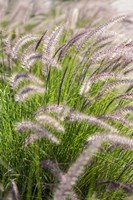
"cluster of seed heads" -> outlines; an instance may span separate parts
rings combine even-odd
[[[59,144],[60,142],[57,138],[56,136],[55,136],[46,129],[45,126],[48,126],[52,128],[58,132],[64,132],[64,128],[59,121],[55,118],[46,113],[42,113],[44,114],[36,114],[35,118],[36,122],[28,121],[24,121],[17,123],[15,127],[17,129],[15,130],[20,132],[28,130],[33,132],[25,139],[25,141],[24,145],[26,146],[42,138],[46,138],[50,140],[52,142],[56,144]]]
[[[61,142],[56,135],[47,130],[47,126],[56,132],[66,132],[63,125],[65,122],[70,123],[74,121],[87,123],[87,125],[93,124],[101,128],[104,132],[101,134],[96,134],[88,138],[86,142],[85,148],[74,163],[69,168],[67,173],[63,173],[60,169],[58,164],[48,160],[41,161],[41,168],[48,168],[58,180],[58,183],[55,189],[53,197],[54,200],[78,199],[73,187],[74,187],[79,177],[83,172],[87,163],[91,161],[94,155],[100,149],[103,142],[106,141],[110,142],[116,145],[120,145],[133,151],[133,139],[120,135],[119,131],[112,125],[111,125],[105,121],[121,123],[123,127],[125,125],[129,128],[133,128],[133,123],[124,116],[133,110],[133,106],[126,106],[113,110],[112,113],[99,115],[96,116],[88,114],[81,109],[83,111],[78,111],[70,107],[66,104],[61,104],[58,101],[58,104],[53,104],[40,107],[36,112],[34,120],[35,121],[25,120],[16,124],[15,130],[19,132],[28,131],[32,132],[25,138],[24,145],[26,147],[39,139],[46,138],[53,143],[59,145]],[[76,44],[76,53],[80,56],[80,52],[86,52],[80,64],[84,66],[84,60],[87,61],[86,56],[91,48],[105,40],[105,37],[98,37],[106,29],[117,22],[123,20],[126,16],[120,16],[110,20],[104,24],[94,29],[88,29],[86,28],[78,33],[63,45],[59,47],[59,42],[62,35],[63,27],[62,25],[55,28],[51,35],[47,30],[42,37],[29,34],[22,37],[12,46],[11,42],[8,38],[4,43],[4,49],[6,54],[10,60],[16,63],[21,59],[21,65],[23,69],[21,72],[12,73],[11,77],[0,75],[0,80],[7,80],[12,88],[16,90],[15,101],[22,102],[36,94],[43,94],[47,91],[45,81],[29,71],[37,61],[41,61],[43,64],[42,72],[52,67],[62,70],[61,62],[68,53],[71,48]],[[87,72],[94,67],[97,61],[106,60],[111,54],[111,58],[117,57],[121,57],[124,59],[132,61],[132,44],[129,45],[109,46],[92,53],[90,60],[90,64],[87,69],[83,68],[83,75],[80,80],[82,79],[78,94],[85,100],[82,108],[85,108],[90,103],[88,95],[92,86],[100,81],[104,82],[104,85],[99,94],[95,96],[92,102],[95,102],[110,92],[118,86],[122,85],[129,86],[127,92],[116,96],[113,100],[110,101],[107,107],[119,99],[125,99],[129,100],[133,98],[133,93],[129,91],[133,84],[133,80],[128,77],[127,71],[124,67],[123,73],[118,74],[115,70],[118,66],[112,64],[112,66],[108,65],[99,72],[96,68],[91,75]],[[17,187],[14,181],[12,184],[12,191],[13,199],[18,200],[19,198]],[[85,51],[84,50],[89,40],[94,37],[97,37],[95,43]],[[26,81],[29,83],[26,86],[20,87],[22,82]],[[27,50],[23,47],[27,45]],[[121,186],[118,182],[116,186]],[[122,186],[125,190],[126,185]]]

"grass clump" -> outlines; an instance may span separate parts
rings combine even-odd
[[[2,38],[1,49],[2,47],[1,56],[5,58],[1,64],[0,93],[0,152],[1,158],[0,169],[2,188],[2,195],[8,199],[5,195],[10,195],[12,199],[24,199],[28,200],[35,199],[41,200],[46,199],[64,200],[69,199],[123,199],[133,194],[132,183],[133,179],[132,168],[133,149],[132,128],[132,113],[127,111],[132,111],[132,87],[133,79],[128,76],[127,70],[132,61],[129,56],[131,54],[130,43],[126,42],[118,45],[117,49],[111,43],[107,44],[103,44],[104,38],[102,35],[107,28],[121,20],[123,20],[124,16],[119,16],[91,30],[86,28],[72,36],[67,40],[69,30],[66,30],[62,25],[58,26],[52,31],[47,31],[42,35],[27,34],[13,41]],[[108,49],[111,50],[111,59],[108,59],[109,55]]]

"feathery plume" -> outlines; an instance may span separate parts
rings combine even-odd
[[[60,181],[62,178],[63,174],[58,165],[58,163],[55,163],[50,160],[43,160],[43,162],[42,160],[40,164],[41,168],[48,168],[53,174],[57,179],[58,180]]]
[[[133,111],[133,106],[125,106],[127,107],[123,107],[114,111],[113,114],[113,115],[120,116],[122,115],[120,114],[124,114],[124,115],[132,111]]]
[[[27,97],[28,99],[31,94],[32,96],[39,93],[42,94],[44,94],[46,90],[45,89],[44,87],[37,86],[33,85],[29,85],[19,90],[16,95],[15,100],[21,102],[27,99]]]
[[[98,125],[103,128],[111,131],[112,132],[118,132],[115,128],[108,124],[104,122],[100,119],[97,118],[93,116],[89,116],[85,114],[78,112],[74,112],[70,114],[68,118],[70,121],[76,121],[74,120],[79,121],[91,123]]]
[[[8,64],[9,66],[8,67],[10,68],[10,63],[11,61],[16,62],[17,60],[17,58],[14,54],[13,50],[12,49],[11,39],[9,36],[3,43],[3,50],[4,50],[6,55],[7,55]]]
[[[29,130],[41,131],[42,129],[42,127],[37,124],[30,121],[21,121],[23,122],[18,122],[15,126],[15,130],[17,131],[21,131],[19,132]]]
[[[105,141],[109,141],[115,144],[121,145],[131,150],[133,150],[133,139],[132,139],[128,137],[123,136],[115,134],[96,134],[98,135],[94,135],[88,138],[87,143],[88,145],[89,143],[89,145],[94,143],[98,141],[102,141],[101,142]]]
[[[127,79],[127,77],[122,75],[123,74],[117,74],[112,72],[108,73],[109,72],[105,72],[100,74],[99,74],[91,78],[92,83],[95,83],[100,80],[113,79]]]
[[[92,158],[95,152],[96,153],[100,147],[102,142],[105,141],[110,141],[117,144],[122,144],[120,145],[125,146],[132,150],[133,150],[133,140],[129,138],[122,136],[114,134],[103,134],[101,135],[95,135],[89,138],[87,142],[88,143],[88,147],[83,151],[77,160],[69,169],[67,173],[67,174],[62,177],[62,180],[54,194],[54,200],[63,199],[64,199],[69,196],[68,195],[72,188],[75,184],[77,182],[78,178],[83,172],[85,166]]]
[[[17,186],[15,182],[13,181],[12,180],[11,187],[11,191],[13,199],[14,200],[19,200],[19,194]]]
[[[40,167],[43,168],[48,168],[53,174],[59,182],[61,181],[64,175],[60,169],[58,165],[58,163],[55,163],[50,160],[43,160],[42,162],[41,160]],[[72,191],[70,191],[69,195],[68,193],[68,198],[69,196],[71,200],[78,200],[78,198],[76,194]],[[56,186],[57,188],[57,183]]]
[[[65,105],[60,105],[52,104],[54,105],[50,105],[45,107],[41,107],[37,110],[36,114],[38,115],[43,113],[44,112],[53,113],[57,114],[57,117],[61,118],[59,119],[63,121],[71,112],[72,111],[74,110]]]
[[[70,16],[67,18],[69,18],[68,21],[69,25],[68,26],[73,30],[77,29],[76,28],[76,26],[78,19],[79,13],[79,9],[75,7],[72,11],[71,13],[70,11]]]
[[[67,53],[70,47],[74,45],[72,44],[75,44],[82,36],[83,35],[88,31],[86,30],[83,31],[77,34],[63,46],[60,50],[59,59],[62,60],[63,58]]]
[[[55,58],[49,56],[44,54],[43,56],[42,54],[42,61],[43,63],[48,65],[48,68],[50,66],[55,67],[60,70],[61,68],[60,64],[55,60]]]
[[[105,72],[103,73],[102,73],[92,77],[86,77],[81,87],[79,94],[82,95],[88,92],[90,88],[93,83],[97,83],[99,81],[105,81],[107,79],[127,79],[126,76],[121,75],[123,74],[118,74],[111,72],[112,73]]]
[[[80,50],[87,41],[93,36],[98,34],[102,32],[108,27],[113,25],[118,22],[123,20],[125,18],[124,14],[123,16],[120,16],[113,18],[106,22],[102,25],[94,29],[88,33],[84,34],[83,38],[81,40],[80,44],[78,48]]]
[[[54,66],[58,68],[56,69],[61,69],[61,66],[58,64],[53,55],[54,50],[55,52],[55,47],[58,42],[62,32],[63,28],[63,26],[59,26],[55,28],[55,29],[49,37],[47,36],[45,40],[45,44],[46,42],[44,49],[44,55],[42,55],[42,60],[43,62],[48,64],[48,66]]]
[[[26,146],[34,141],[39,139],[40,138],[45,137],[52,141],[54,143],[59,144],[59,140],[53,135],[42,127],[42,126],[30,121],[23,121],[21,122],[16,124],[16,126],[15,130],[19,131],[20,132],[24,131],[31,130],[35,133],[30,135],[26,138],[25,142],[25,146]]]
[[[128,99],[132,99],[133,97],[133,93],[124,93],[126,94],[122,94],[116,97],[119,98]]]
[[[108,184],[109,186],[108,187],[108,191],[112,191],[110,192],[115,191],[120,188],[125,192],[131,194],[133,194],[133,184],[121,183],[121,182],[107,181],[103,181],[99,183],[102,184]]]
[[[39,78],[32,74],[28,72],[21,72],[17,73],[13,73],[12,76],[11,75],[9,82],[10,80],[10,85],[14,88],[16,88],[20,83],[22,81],[26,79],[32,82],[37,83],[40,85],[43,85],[44,84],[42,80],[39,79]]]
[[[127,66],[123,73],[125,75],[129,76],[132,71],[133,73],[133,69],[130,65],[130,68],[127,69]]]
[[[82,95],[86,94],[90,89],[92,85],[92,83],[90,77],[86,77],[80,89],[79,94]]]
[[[68,107],[69,106],[64,105],[60,105],[52,104],[54,105],[50,105],[46,107],[42,107],[37,110],[36,115],[42,114],[44,112],[52,113],[56,113],[58,116],[60,120],[66,120],[66,119],[70,121],[82,121],[96,124],[105,129],[107,129],[111,131],[112,132],[117,132],[117,130],[110,125],[95,117],[91,116],[89,116],[85,114],[79,112],[75,112],[73,109]]]
[[[59,39],[63,29],[63,26],[59,26],[55,28],[55,29],[50,36],[51,37],[47,37],[45,40],[45,42],[46,44],[45,43],[44,53],[48,56],[52,57],[54,49],[55,49],[55,45],[56,45]]]
[[[100,98],[108,92],[112,90],[116,87],[121,85],[125,85],[129,84],[129,85],[133,84],[133,80],[131,79],[125,79],[121,80],[117,80],[110,83],[105,86],[105,88],[103,88],[103,89],[100,93],[96,98],[97,99],[99,99]]]
[[[87,41],[93,36],[98,34],[99,33],[104,31],[104,29],[105,29],[109,26],[113,25],[113,24],[118,22],[119,21],[123,20],[126,17],[124,16],[119,16],[117,17],[112,19],[100,26],[96,28],[91,30],[91,32],[89,29],[89,31],[86,29],[80,33],[75,36],[69,41],[68,42],[65,46],[61,49],[60,54],[59,56],[60,60],[65,56],[71,46],[79,40],[81,41],[79,42],[78,43],[78,50],[80,50]]]
[[[19,197],[19,193],[18,188],[15,182],[16,181],[11,181],[10,190],[7,192],[4,191],[3,185],[2,185],[1,191],[5,193],[4,198],[3,196],[2,200],[19,200],[20,198]]]
[[[120,116],[114,115],[103,115],[98,118],[103,119],[107,119],[108,120],[117,121],[123,124],[124,126],[124,124],[129,127],[132,128],[133,128],[133,123],[132,123],[126,119]]]
[[[14,53],[14,58],[17,59],[17,55],[20,49],[21,47],[22,49],[22,45],[23,46],[29,42],[33,41],[38,39],[38,36],[35,36],[31,34],[27,34],[29,35],[25,35],[18,40],[15,44],[12,49],[13,55]]]
[[[45,135],[43,135],[39,133],[35,134],[31,134],[25,139],[24,146],[26,147],[31,144],[38,140],[43,139],[41,138],[45,138]]]
[[[12,47],[10,38],[7,38],[4,42],[4,48],[6,53],[11,59],[16,61],[18,58],[18,53],[21,48],[26,44],[29,42],[36,40],[38,37],[31,34],[27,34],[29,35],[26,35],[22,37],[17,41],[13,47]]]
[[[56,119],[46,114],[42,114],[44,115],[36,115],[35,119],[40,123],[44,124],[48,124],[49,125],[55,129],[60,132],[64,132],[64,127],[62,126],[61,125]]]
[[[22,67],[28,69],[30,69],[33,65],[33,64],[39,60],[40,61],[42,61],[42,54],[38,53],[34,52],[36,53],[32,52],[34,53],[30,53],[30,55],[25,53],[23,56],[22,61]]]
[[[29,44],[24,50],[22,55],[22,59],[21,59],[23,62],[23,58],[27,55],[29,55],[35,52],[36,44],[37,46],[37,41],[33,41],[35,42]]]
[[[110,59],[114,58],[114,56],[124,56],[124,57],[132,59],[132,55],[133,53],[131,48],[129,47],[122,47],[124,48],[116,47],[108,47],[110,48],[106,48],[102,50],[100,50],[92,55],[91,60],[93,63],[103,59],[105,58],[109,58]]]

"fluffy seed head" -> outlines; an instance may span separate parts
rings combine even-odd
[[[101,119],[105,119],[115,121],[117,121],[123,124],[124,125],[129,126],[127,127],[133,128],[133,123],[132,123],[128,120],[118,115],[119,116],[115,115],[104,115],[100,116]]]
[[[43,85],[43,80],[42,82],[39,78],[32,74],[27,72],[19,72],[21,73],[16,73],[12,74],[11,78],[10,79],[10,85],[14,88],[16,88],[20,83],[22,81],[26,79],[32,81],[30,82],[34,82],[40,85]]]
[[[43,124],[47,124],[54,128],[56,130],[60,132],[64,132],[64,129],[62,125],[61,127],[61,124],[54,118],[46,114],[42,114],[44,115],[38,115],[35,117],[38,122]]]
[[[70,113],[72,110],[72,109],[65,105],[59,105],[54,104],[44,107],[42,107],[38,109],[36,114],[38,115],[44,113],[42,112],[53,113],[57,114],[57,117],[61,120],[63,121]]]
[[[132,60],[132,51],[131,51],[132,49],[128,47],[118,48],[120,47],[114,47],[116,48],[112,47],[107,48],[109,49],[105,48],[104,50],[101,50],[93,54],[93,56],[91,58],[92,61],[95,62],[103,59],[106,58],[112,59],[113,58],[116,56],[123,56],[127,58],[131,58]]]
[[[59,144],[59,140],[52,134],[45,129],[40,125],[30,121],[22,121],[24,122],[17,123],[16,126],[16,130],[19,131],[23,131],[30,130],[34,132],[35,133],[30,135],[30,137],[29,135],[25,141],[25,146],[26,146],[34,141],[45,137],[52,141],[54,143]]]
[[[44,94],[46,90],[45,89],[44,87],[37,86],[33,85],[29,85],[19,90],[16,95],[15,100],[21,102],[25,100],[31,96],[32,94],[32,96],[36,94],[40,94],[38,93],[43,94]]]
[[[75,121],[82,121],[95,124],[103,128],[111,131],[112,132],[117,132],[117,130],[112,126],[106,123],[100,119],[96,118],[97,117],[87,115],[79,112],[74,112],[70,114],[69,119],[69,120],[73,121],[77,120]]]
[[[45,160],[41,161],[41,162],[40,166],[41,164],[41,168],[48,168],[53,174],[57,179],[58,180],[60,181],[63,175],[62,171],[60,169],[57,163],[52,162],[51,160]]]
[[[27,43],[38,39],[38,37],[31,34],[27,34],[29,35],[25,35],[18,40],[13,47],[12,50],[13,53],[15,58],[16,58],[18,53],[20,49],[20,47],[21,49],[23,45],[27,44]]]
[[[17,186],[15,182],[13,181],[12,180],[11,187],[11,191],[13,198],[13,200],[19,200],[19,194]]]
[[[39,60],[42,61],[42,54],[38,53],[34,52],[36,53],[32,52],[34,53],[30,53],[30,55],[28,54],[23,55],[22,62],[22,67],[25,69],[30,69],[33,65],[33,64]]]
[[[133,79],[125,79],[123,80],[117,80],[110,83],[105,86],[105,88],[103,88],[99,95],[95,98],[97,99],[100,98],[108,92],[112,90],[118,86],[123,85],[129,85],[133,84]]]
[[[114,134],[102,134],[100,135],[95,135],[91,137],[87,140],[88,144],[88,146],[81,154],[76,161],[69,169],[67,173],[63,176],[60,184],[55,192],[54,196],[54,200],[63,199],[67,198],[71,191],[73,186],[74,186],[78,179],[78,177],[82,174],[86,164],[91,160],[94,155],[94,153],[96,153],[100,147],[102,142],[105,141],[110,141],[114,143],[115,144],[119,144],[132,150],[133,150],[133,140],[129,138],[122,136]]]

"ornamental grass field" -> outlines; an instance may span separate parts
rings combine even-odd
[[[130,19],[124,14],[119,14],[112,8],[108,9],[107,2],[94,1],[90,0],[89,1],[67,2],[33,1],[31,5],[26,2],[10,5],[8,1],[4,4],[1,0],[0,41],[0,200],[7,200],[125,200],[133,200],[133,106],[132,102],[133,98],[133,41],[127,29],[125,35],[125,24],[131,24]]]

